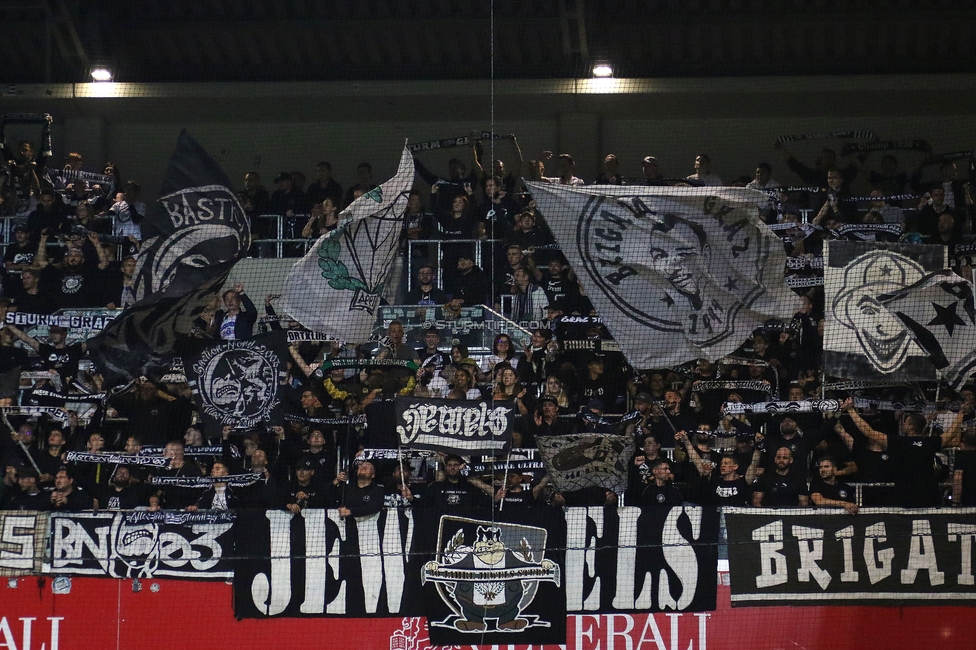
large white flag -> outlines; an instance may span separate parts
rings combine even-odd
[[[798,299],[784,284],[785,253],[781,242],[760,219],[756,205],[763,197],[758,191],[736,188],[595,186],[577,187],[533,182],[528,184],[538,206],[592,302],[629,361],[637,368],[661,367],[700,358],[719,359],[731,353],[744,342],[759,323],[772,318],[790,319],[797,309]]]
[[[404,147],[397,173],[394,177],[357,199],[339,215],[340,220],[336,229],[322,236],[315,245],[289,272],[283,297],[283,311],[307,328],[348,341],[359,342],[367,340],[375,323],[375,312],[397,255],[408,191],[412,188],[415,171],[412,154]]]

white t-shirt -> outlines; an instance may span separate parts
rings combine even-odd
[[[220,338],[223,340],[236,340],[235,328],[237,315],[228,315],[224,316],[220,326]]]

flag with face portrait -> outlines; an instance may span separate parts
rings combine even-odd
[[[294,265],[288,275],[282,300],[282,311],[310,330],[357,343],[366,341],[373,329],[378,305],[398,255],[400,238],[404,228],[404,215],[409,191],[413,184],[415,170],[412,154],[404,147],[396,175],[356,200],[340,213],[336,229],[322,236],[302,259]]]
[[[765,194],[742,188],[567,186],[544,183],[528,183],[531,193],[591,301],[632,365],[639,368],[662,367],[700,358],[716,360],[730,354],[744,342],[759,323],[772,318],[791,319],[797,308],[797,297],[783,284],[786,255],[779,240],[760,219],[757,204],[765,200]]]
[[[927,355],[930,362],[940,378],[957,388],[976,372],[976,307],[972,283],[950,271],[944,270],[927,276],[898,292],[879,297],[886,309],[900,320],[913,340]]]
[[[824,250],[825,323],[824,334],[824,364],[828,375],[845,378],[896,381],[936,380],[938,374],[926,351],[913,339],[911,331],[893,311],[884,305],[883,301],[917,283],[930,273],[944,270],[947,263],[946,247],[941,246],[870,242],[827,241]],[[898,301],[903,311],[907,310],[907,297]]]

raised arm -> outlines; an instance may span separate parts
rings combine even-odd
[[[959,411],[951,424],[941,435],[942,447],[948,447],[957,446],[960,441],[962,430],[962,425],[966,415],[973,412],[973,402],[968,400],[960,407]]]
[[[35,352],[39,351],[40,342],[35,338],[29,335],[28,335],[19,328],[11,324],[5,326],[19,339],[32,348]]]
[[[853,399],[848,398],[841,404],[841,408],[846,411],[862,434],[879,445],[885,450],[888,446],[888,439],[886,435],[873,429],[856,411],[853,403]]]

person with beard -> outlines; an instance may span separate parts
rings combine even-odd
[[[859,508],[855,501],[855,491],[850,485],[838,481],[836,477],[837,463],[832,457],[822,457],[818,463],[818,476],[811,482],[810,491],[810,500],[818,507],[843,507],[850,515],[858,514]]]
[[[419,496],[414,494],[410,486],[413,469],[411,465],[404,461],[395,464],[392,475],[384,484],[384,506],[389,508],[419,506]]]
[[[791,417],[783,417],[777,428],[775,421],[771,422],[767,427],[767,431],[779,432],[763,437],[757,435],[757,444],[761,442],[766,450],[766,458],[764,464],[765,470],[768,472],[776,470],[774,459],[776,451],[782,447],[788,448],[792,454],[793,458],[798,460],[801,466],[805,468],[810,454],[822,441],[824,437],[825,421],[821,419],[819,425],[811,430],[801,430],[795,419]]]
[[[522,474],[512,471],[505,476],[505,484],[496,491],[493,498],[495,503],[500,504],[500,508],[506,506],[517,508],[524,508],[532,506],[535,501],[535,495],[533,491],[524,489],[522,485],[525,478]]]
[[[776,450],[774,457],[774,470],[765,472],[754,486],[751,501],[752,505],[756,507],[807,507],[809,503],[809,496],[806,483],[806,473],[802,468],[794,466],[794,457],[788,447],[781,447]]]
[[[91,509],[93,504],[92,497],[75,486],[74,478],[67,468],[61,468],[57,473],[54,480],[54,489],[50,495],[51,511],[76,512]]]
[[[675,431],[692,430],[696,428],[697,423],[695,418],[689,414],[683,412],[682,398],[680,392],[673,390],[667,390],[664,394],[663,405],[653,404],[651,411],[652,416],[650,428],[659,442],[666,447],[675,446]]]
[[[423,306],[439,306],[445,304],[449,299],[448,294],[436,287],[435,282],[436,272],[433,264],[423,263],[418,267],[416,282],[411,290],[406,296],[403,304]]]
[[[95,509],[117,510],[130,510],[149,506],[149,499],[150,489],[145,485],[135,480],[130,473],[130,468],[125,465],[119,465],[108,485],[99,486],[94,493],[95,499],[94,505]]]
[[[672,483],[673,478],[670,467],[670,462],[665,458],[659,458],[650,464],[650,478],[638,501],[634,501],[642,507],[668,507],[679,506],[684,502],[684,498],[680,491]]]
[[[345,517],[362,517],[378,513],[384,505],[384,488],[374,481],[376,473],[375,467],[371,462],[365,461],[358,464],[356,471],[357,481],[353,484],[349,485],[337,495],[338,499],[336,502],[340,516]]]
[[[422,498],[422,504],[426,507],[436,508],[449,511],[460,508],[476,507],[485,505],[485,500],[483,492],[473,484],[461,473],[465,463],[461,457],[450,453],[444,460],[444,478],[429,485]]]
[[[105,294],[106,269],[111,265],[106,249],[99,244],[97,234],[89,232],[89,239],[95,247],[99,260],[96,268],[86,267],[84,254],[81,248],[75,247],[68,248],[60,265],[49,264],[46,248],[47,235],[42,235],[35,261],[35,265],[41,269],[41,286],[52,295],[60,308],[85,308],[104,307],[110,301]]]
[[[563,304],[567,301],[573,302],[578,295],[579,291],[575,275],[562,255],[558,255],[549,260],[546,270],[542,272],[542,278],[538,283],[546,294],[550,304]]]

